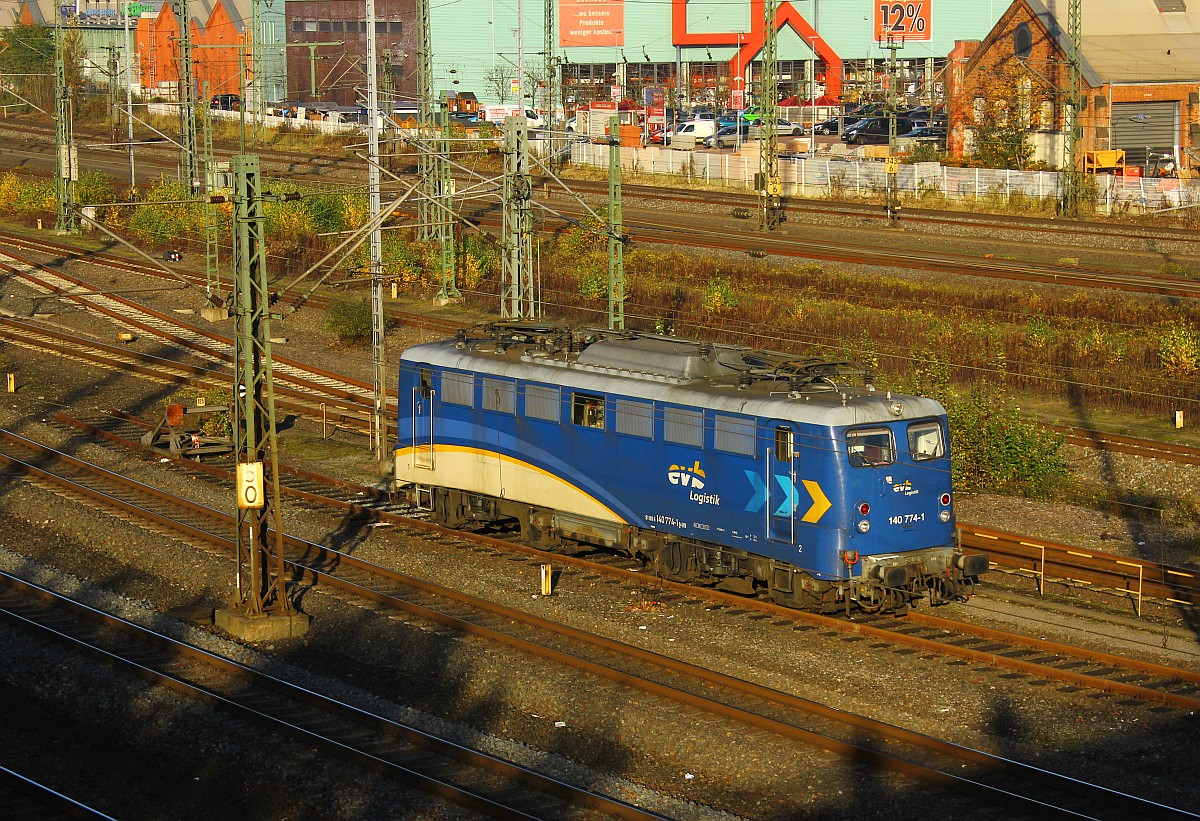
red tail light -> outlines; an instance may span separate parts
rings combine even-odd
[[[940,497],[940,502],[942,506],[949,506],[951,499],[951,495],[948,493],[943,493]]]
[[[869,514],[870,510],[870,507],[869,503],[861,502],[858,507],[858,511],[861,516],[865,516]]]

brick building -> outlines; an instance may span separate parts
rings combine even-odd
[[[1083,152],[1123,149],[1128,165],[1145,166],[1151,154],[1173,154],[1184,168],[1200,166],[1200,9],[1189,11],[1185,0],[1082,0],[1081,49]],[[1015,0],[983,40],[956,43],[947,77],[951,105],[949,147],[953,154],[971,154],[975,135],[974,114],[1005,89],[1011,94],[1016,114],[1026,122],[1036,159],[1061,168],[1065,151],[1063,128],[1067,92],[1068,0]]]
[[[365,93],[366,82],[365,65],[367,26],[364,4],[336,2],[332,0],[288,0],[285,7],[287,43],[293,47],[287,49],[287,84],[289,98],[303,101],[319,100],[348,105],[360,103],[358,91]],[[388,67],[380,75],[381,107],[386,100],[412,102],[416,93],[416,34],[415,3],[411,0],[377,0],[375,5],[377,49],[381,65]],[[339,42],[343,45],[296,49],[295,44]]]

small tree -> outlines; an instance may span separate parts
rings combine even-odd
[[[507,103],[512,93],[512,80],[516,72],[510,67],[497,64],[484,73],[483,77],[485,90],[502,105]]]
[[[1043,105],[1052,92],[1045,79],[1035,74],[1020,60],[1012,58],[994,67],[978,90],[972,104],[965,106],[964,123],[974,136],[973,155],[985,166],[999,168],[1026,169],[1033,159],[1034,147],[1030,138],[1031,130],[1052,125],[1053,111],[1053,105]]]

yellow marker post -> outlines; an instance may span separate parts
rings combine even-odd
[[[553,576],[551,564],[541,564],[540,570],[541,596],[548,596],[552,595],[552,588]]]
[[[16,388],[15,373],[7,373],[7,388],[9,393],[15,393]]]
[[[1184,425],[1184,413],[1181,409],[1175,412],[1175,425],[1176,429],[1182,429]]]

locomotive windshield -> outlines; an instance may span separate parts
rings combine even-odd
[[[944,447],[941,423],[934,421],[911,424],[908,428],[908,440],[910,455],[913,461],[922,461],[944,457]]]
[[[846,431],[847,451],[851,465],[855,467],[875,467],[893,464],[895,460],[895,449],[891,430],[887,428],[863,428]]]

